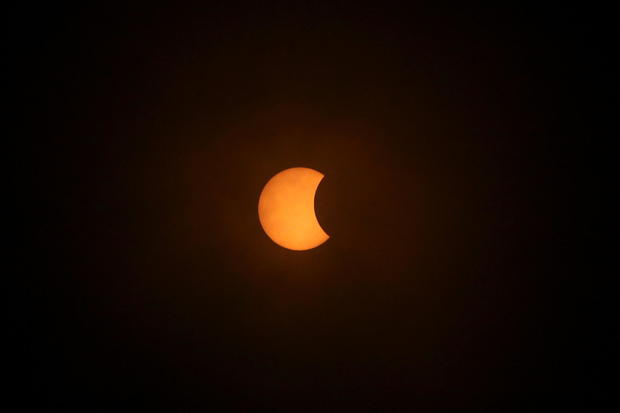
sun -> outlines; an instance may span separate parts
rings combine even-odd
[[[314,199],[316,191],[324,175],[313,169],[302,167],[295,167],[281,171],[270,179],[263,188],[259,198],[258,209],[259,221],[266,234],[277,244],[285,248],[299,251],[312,249],[324,243],[330,237],[321,227],[316,217],[314,207]]]

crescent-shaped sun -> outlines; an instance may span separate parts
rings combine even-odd
[[[266,234],[277,244],[288,249],[300,251],[314,248],[324,243],[329,237],[321,227],[316,217],[314,207],[314,199],[316,191],[324,175],[313,169],[302,167],[295,167],[281,171],[270,179],[264,187],[259,197],[258,208],[259,221]]]

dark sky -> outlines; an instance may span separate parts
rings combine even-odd
[[[597,295],[597,272],[586,252],[595,237],[598,182],[593,176],[593,157],[611,131],[608,53],[603,10],[519,8],[478,9],[347,4],[211,5],[198,7],[56,8],[25,12],[32,29],[22,38],[30,119],[24,127],[33,136],[17,170],[27,183],[23,209],[28,212],[24,266],[28,305],[23,306],[20,339],[26,349],[24,385],[47,411],[71,412],[150,411],[180,412],[281,410],[286,411],[439,411],[458,408],[479,411],[568,406],[587,410],[611,398],[603,373],[618,333],[600,330],[611,304]],[[256,201],[264,183],[278,171],[293,166],[308,166],[326,174],[316,196],[317,216],[331,238],[322,246],[306,252],[287,251],[270,241],[259,226]]]

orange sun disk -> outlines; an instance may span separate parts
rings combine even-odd
[[[263,189],[259,198],[258,211],[260,223],[268,236],[277,244],[285,248],[298,251],[312,249],[324,243],[330,237],[322,229],[316,217],[314,209],[314,199],[317,188],[324,176],[323,174],[313,169],[301,167],[296,167],[281,171],[270,179]]]

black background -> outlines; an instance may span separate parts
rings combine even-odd
[[[26,349],[23,385],[30,393],[24,404],[35,402],[51,411],[251,411],[260,408],[290,411],[437,411],[467,408],[478,411],[571,407],[586,411],[611,399],[604,370],[618,335],[600,329],[611,304],[598,295],[597,271],[586,252],[595,242],[598,189],[593,157],[611,131],[611,82],[604,10],[527,7],[483,9],[348,4],[343,2],[295,5],[282,2],[250,6],[238,4],[177,7],[67,8],[50,7],[16,14],[13,19],[28,27],[9,37],[22,47],[28,116],[25,129],[33,134],[17,169],[27,188],[17,207],[26,211],[23,271],[28,301],[18,306],[20,339]],[[256,209],[260,189],[273,174],[292,166],[309,166],[327,175],[315,196],[317,216],[331,238],[322,246],[306,252],[287,251],[270,242],[259,226]]]

